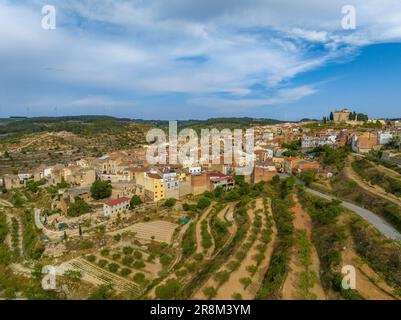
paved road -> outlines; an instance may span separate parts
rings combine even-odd
[[[389,238],[396,240],[401,240],[401,233],[399,232],[386,221],[382,218],[376,214],[368,210],[345,201],[342,201],[342,206],[354,212],[370,223],[374,226],[384,235]],[[336,199],[335,197],[327,195],[312,189],[306,188],[305,190],[309,193],[313,194],[321,198],[328,200]]]
[[[384,219],[376,214],[368,210],[358,206],[352,203],[344,201],[340,199],[342,201],[341,205],[345,208],[349,209],[357,214],[365,220],[372,224],[378,231],[388,238],[395,240],[401,240],[401,233],[398,231]],[[320,192],[309,188],[305,188],[306,191],[321,198],[328,200],[338,199],[338,198]],[[281,178],[285,178],[289,175],[281,174]],[[296,183],[302,183],[298,178]]]

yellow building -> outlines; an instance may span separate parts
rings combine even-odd
[[[165,189],[163,181],[160,175],[153,173],[145,173],[147,172],[143,173],[143,183],[145,190],[145,198],[154,202],[157,202],[161,200],[165,199]]]

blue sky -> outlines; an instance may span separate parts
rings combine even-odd
[[[99,0],[53,0],[57,15],[57,30],[45,30],[41,29],[42,7],[50,2],[41,0],[21,1],[0,0],[0,118],[15,115],[39,116],[51,115],[103,114],[133,118],[156,119],[203,119],[213,117],[234,116],[267,117],[293,121],[305,117],[320,118],[334,109],[346,106],[374,117],[401,117],[401,0],[369,0],[345,1],[356,8],[357,25],[355,30],[344,30],[341,26],[343,1],[296,0],[202,0]]]

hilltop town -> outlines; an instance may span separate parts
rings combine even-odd
[[[216,163],[210,159],[199,159],[180,164],[150,164],[146,157],[148,147],[144,133],[150,124],[128,122],[96,137],[64,127],[41,132],[25,132],[16,137],[10,135],[1,140],[0,253],[0,297],[8,299],[113,299],[399,299],[401,295],[401,249],[398,242],[401,238],[401,121],[369,119],[366,115],[344,109],[333,112],[322,120],[267,124],[250,122],[246,127],[254,130],[253,174],[242,176],[235,174],[241,163]],[[355,266],[360,286],[347,290],[341,287],[341,267],[350,264]],[[43,288],[44,265],[54,269],[56,287]]]

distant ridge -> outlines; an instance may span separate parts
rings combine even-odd
[[[149,126],[154,126],[164,128],[168,127],[169,120],[148,120],[138,119],[120,118],[104,115],[80,115],[78,116],[64,116],[54,117],[50,116],[34,117],[13,117],[0,119],[0,134],[6,135],[15,134],[26,134],[38,132],[49,132],[66,131],[79,134],[107,132],[109,130],[122,130],[126,126],[137,123],[138,125]],[[198,120],[194,119],[178,121],[179,128],[185,128],[190,127],[197,131],[203,128],[228,128],[232,129],[237,128],[247,128],[254,125],[271,125],[283,123],[285,122],[273,119],[242,117],[237,118],[233,117],[212,118],[205,120]]]

